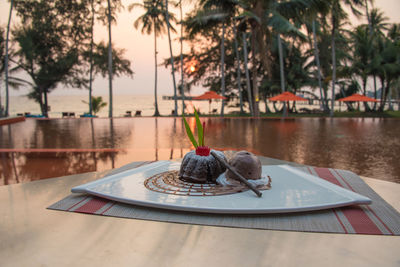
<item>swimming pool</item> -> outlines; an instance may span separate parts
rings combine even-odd
[[[181,118],[160,118],[145,117],[141,118],[119,118],[109,119],[105,118],[85,119],[28,119],[24,122],[1,126],[0,131],[0,184],[9,184],[92,171],[99,171],[119,167],[132,161],[148,160],[149,161],[181,158],[184,154],[192,149],[191,144],[185,133]],[[350,170],[360,175],[400,183],[400,166],[399,162],[400,140],[400,119],[362,118],[300,118],[283,120],[277,119],[221,118],[202,118],[206,123],[206,144],[216,149],[227,150],[248,150],[260,155],[314,166],[339,168]],[[189,117],[189,124],[194,128],[195,120]]]

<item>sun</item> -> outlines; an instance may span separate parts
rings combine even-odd
[[[190,66],[190,71],[193,72],[196,70],[195,66],[191,65],[193,66]]]

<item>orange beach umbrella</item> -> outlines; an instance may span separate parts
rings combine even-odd
[[[298,96],[290,92],[286,91],[276,96],[269,98],[270,101],[279,101],[283,102],[296,101],[306,101],[308,100],[302,97]],[[283,117],[286,117],[287,115],[287,110],[286,108],[284,114],[283,112]]]
[[[205,100],[220,99],[224,99],[226,100],[227,98],[223,96],[217,94],[216,92],[212,91],[208,91],[203,94],[199,96],[191,98],[193,99],[191,100]]]
[[[226,100],[227,98],[216,93],[217,92],[212,91],[208,91],[203,94],[199,96],[191,98],[193,99],[191,100],[209,100],[209,114],[211,110],[211,101],[214,99],[221,99]]]
[[[350,96],[339,99],[338,100],[338,101],[343,102],[380,102],[374,98],[372,98],[362,95],[356,93]]]
[[[290,101],[306,101],[308,100],[302,97],[298,96],[295,95],[295,94],[286,91],[286,92],[280,94],[276,96],[269,98],[270,101],[281,101],[285,102]]]

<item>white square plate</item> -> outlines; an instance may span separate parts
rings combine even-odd
[[[86,193],[112,200],[125,203],[143,206],[167,209],[197,212],[215,213],[246,214],[285,213],[326,209],[359,204],[371,204],[371,199],[330,183],[318,177],[308,174],[286,165],[262,166],[263,176],[269,175],[272,179],[272,188],[262,192],[263,196],[259,199],[251,190],[234,194],[215,196],[188,196],[160,193],[147,189],[144,185],[144,181],[148,178],[159,173],[172,170],[179,170],[180,163],[165,161],[160,161],[106,177],[89,183],[72,188],[73,193]]]

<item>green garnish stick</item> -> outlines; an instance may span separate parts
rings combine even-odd
[[[205,141],[204,143],[205,135],[205,122],[203,122],[203,132],[202,141],[202,145],[205,146]]]

